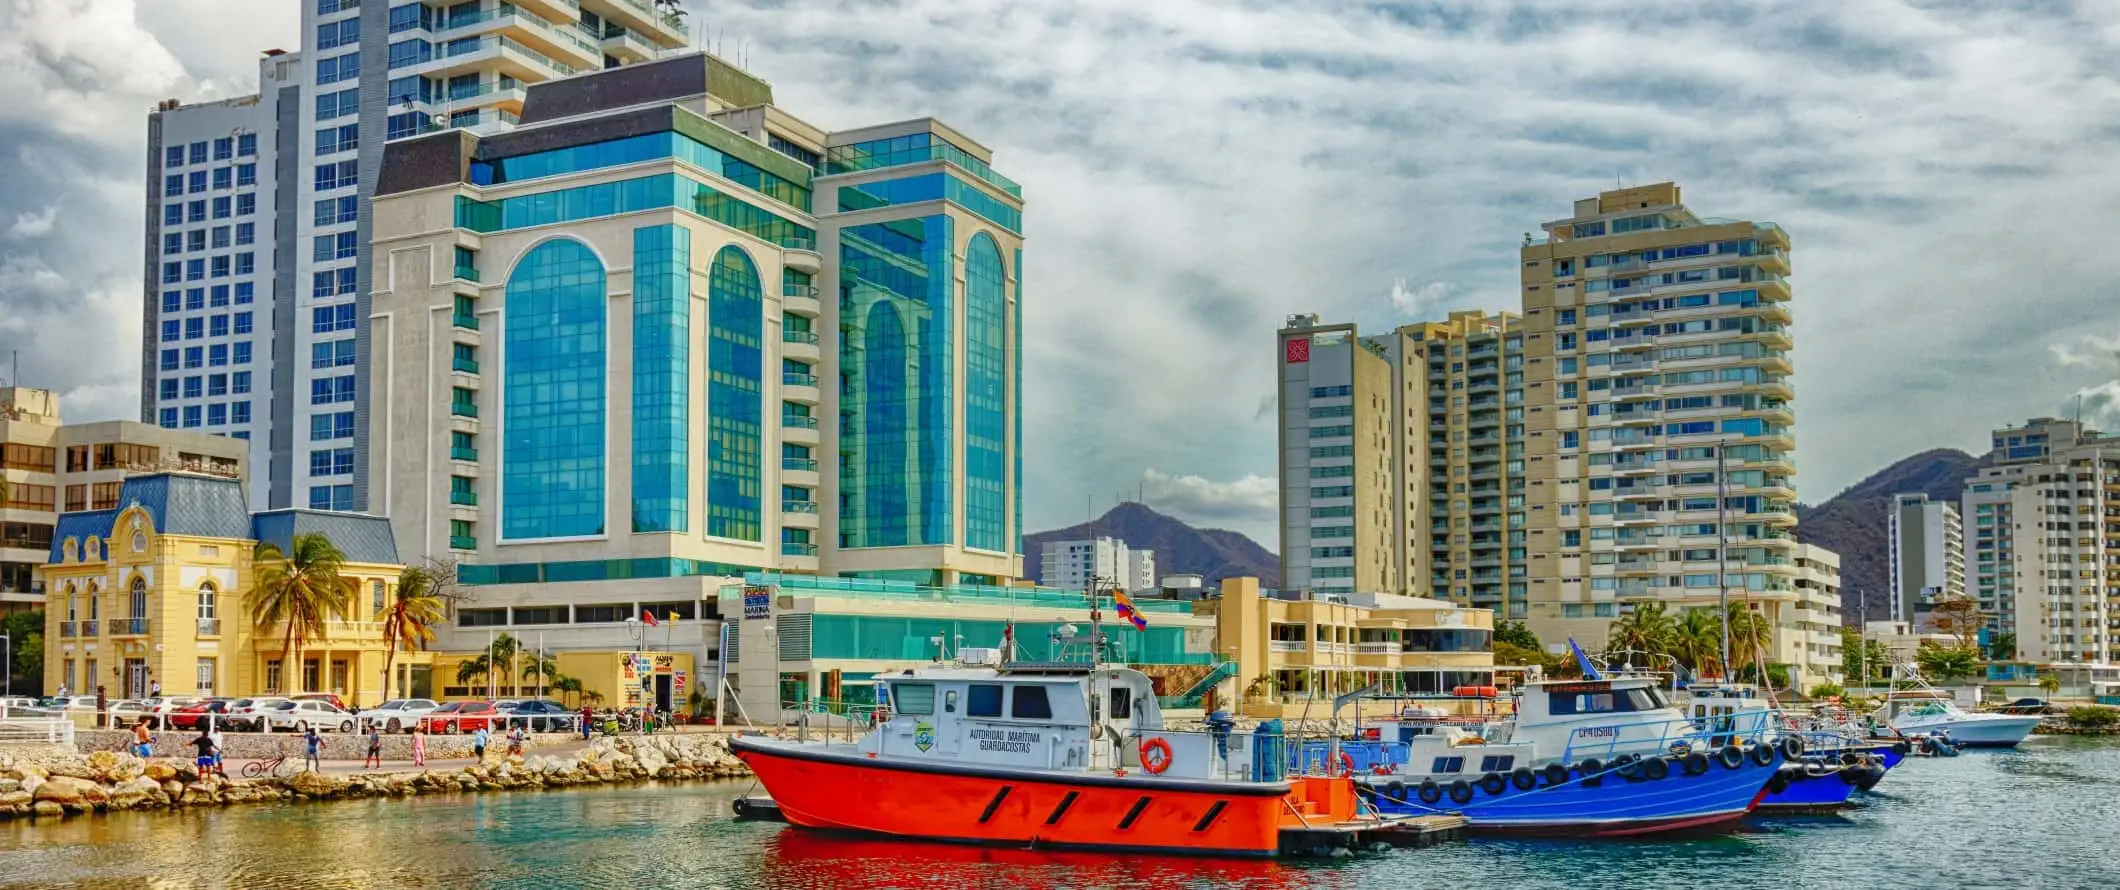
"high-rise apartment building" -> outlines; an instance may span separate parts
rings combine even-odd
[[[1794,582],[1794,461],[1788,236],[1772,223],[1698,217],[1684,205],[1675,183],[1609,191],[1577,202],[1571,216],[1544,224],[1545,238],[1527,237],[1521,251],[1524,322],[1531,625],[1545,639],[1571,638],[1601,646],[1613,619],[1631,603],[1657,599],[1676,609],[1713,608],[1722,594],[1762,612],[1779,635],[1791,634],[1802,602]]]
[[[1446,321],[1404,325],[1387,334],[1362,338],[1353,324],[1321,324],[1315,315],[1294,315],[1280,333],[1284,587],[1330,593],[1367,592],[1420,593],[1524,616],[1522,340],[1514,313],[1452,312]]]
[[[370,203],[387,141],[449,128],[490,135],[514,127],[531,84],[656,58],[689,44],[682,14],[648,0],[479,0],[453,4],[302,0],[302,51],[266,54],[257,95],[198,105],[165,104],[150,116],[142,420],[248,439],[259,477],[251,490],[254,508],[370,509],[368,392],[358,381],[375,371],[368,355]]]
[[[1889,620],[1922,625],[1922,619],[1934,604],[1967,596],[1964,543],[1958,505],[1929,499],[1924,493],[1896,494],[1888,520],[1891,598]]]
[[[1125,540],[1101,536],[1089,539],[1046,542],[1042,547],[1040,583],[1045,586],[1068,590],[1087,590],[1097,580],[1107,586],[1116,584],[1130,591],[1154,589],[1158,584],[1154,551],[1130,547]]]
[[[651,597],[712,607],[725,580],[761,570],[943,585],[1004,583],[1021,575],[1020,342],[1021,193],[977,142],[930,118],[830,132],[778,108],[766,83],[707,54],[691,54],[529,87],[517,129],[489,136],[465,131],[424,135],[387,146],[374,204],[373,299],[376,510],[390,516],[406,559],[455,558],[478,620],[512,624],[611,620],[612,609]]]
[[[1992,630],[2015,636],[2017,660],[2039,663],[2067,662],[2108,663],[2120,657],[2120,438],[2084,428],[2079,422],[2039,417],[2019,426],[1995,430],[1987,463],[1967,485],[1962,498],[1962,514],[1966,519],[1972,592]]]
[[[244,479],[248,449],[244,442],[200,432],[172,431],[132,421],[63,424],[57,395],[47,390],[9,386],[0,387],[0,615],[30,610],[45,602],[48,594],[37,569],[49,561],[58,514],[117,508],[124,479],[140,474],[179,471],[239,480]]]

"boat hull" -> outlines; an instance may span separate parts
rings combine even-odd
[[[1958,747],[1993,748],[2005,748],[2014,747],[2023,741],[2042,720],[2037,716],[1978,714],[1933,721],[1913,720],[1893,724],[1894,728],[1905,734],[1917,734],[1941,731],[1947,734],[1951,742]]]
[[[788,822],[801,828],[953,843],[1251,858],[1276,856],[1283,816],[1296,810],[1290,784],[1170,780],[1141,775],[1067,774],[1050,771],[1006,771],[940,762],[906,762],[862,757],[770,740],[739,736],[730,743],[779,806]]]
[[[1364,777],[1360,780],[1374,789],[1389,789],[1402,782],[1405,798],[1380,790],[1374,803],[1386,815],[1445,812],[1462,815],[1475,831],[1574,837],[1619,837],[1674,832],[1700,832],[1732,828],[1764,798],[1767,784],[1782,762],[1778,753],[1764,766],[1747,757],[1735,770],[1713,762],[1705,773],[1687,776],[1674,760],[1665,779],[1625,779],[1612,769],[1601,774],[1595,784],[1585,783],[1579,772],[1571,771],[1569,781],[1550,786],[1542,779],[1529,791],[1509,784],[1497,795],[1475,787],[1471,799],[1457,803],[1446,795],[1431,805],[1421,801],[1418,782],[1395,776]]]

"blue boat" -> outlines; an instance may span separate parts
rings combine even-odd
[[[1396,739],[1303,744],[1291,756],[1299,767],[1322,764],[1355,773],[1365,796],[1384,815],[1447,813],[1462,815],[1474,830],[1581,837],[1610,837],[1729,828],[1754,809],[1786,762],[1801,753],[1801,740],[1769,744],[1769,714],[1736,715],[1713,734],[1702,731],[1669,703],[1652,677],[1621,677],[1527,683],[1517,690],[1513,717],[1463,719],[1424,709],[1401,716]]]
[[[1778,738],[1798,738],[1802,752],[1768,786],[1769,793],[1757,808],[1764,813],[1825,812],[1848,806],[1855,791],[1871,789],[1901,757],[1905,750],[1869,741],[1813,723],[1807,732],[1803,721],[1774,709],[1771,703],[1751,687],[1700,683],[1686,691],[1693,725],[1709,732],[1726,727],[1733,714],[1774,713],[1778,727],[1773,734]]]

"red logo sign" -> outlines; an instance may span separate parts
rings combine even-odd
[[[1286,340],[1286,361],[1291,364],[1307,362],[1310,356],[1310,342],[1308,337]]]

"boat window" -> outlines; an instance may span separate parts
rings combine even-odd
[[[1011,717],[1021,719],[1050,719],[1052,715],[1046,687],[1031,685],[1021,685],[1015,687],[1011,704]]]
[[[967,717],[1000,717],[1002,713],[1003,688],[999,685],[980,685],[976,684],[969,687]]]
[[[958,691],[954,689],[946,690],[944,712],[953,714],[957,712],[957,707],[959,695]]]
[[[1462,771],[1464,759],[1461,755],[1452,757],[1435,757],[1431,773],[1456,773]]]
[[[1513,767],[1514,758],[1512,754],[1502,756],[1483,756],[1480,768],[1482,772],[1507,772]]]
[[[1557,715],[1611,712],[1617,710],[1614,695],[1608,692],[1570,695],[1553,695],[1551,712]]]
[[[894,709],[898,713],[919,716],[925,716],[934,714],[934,687],[930,684],[892,684],[891,691]]]
[[[1125,688],[1111,688],[1110,693],[1110,718],[1116,720],[1131,719],[1131,689]]]
[[[1663,699],[1658,688],[1640,688],[1625,691],[1629,706],[1626,710],[1643,711],[1652,710],[1666,707],[1668,703]]]

